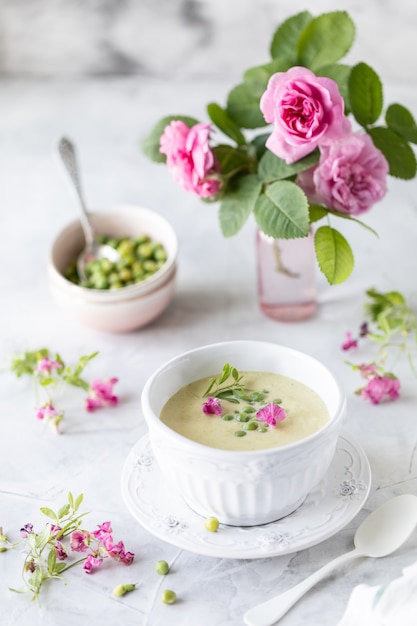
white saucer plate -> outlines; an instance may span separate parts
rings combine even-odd
[[[302,505],[292,514],[282,519],[261,526],[239,527],[220,525],[218,532],[209,532],[204,527],[203,518],[188,507],[180,495],[165,482],[154,458],[148,436],[142,437],[134,446],[124,464],[121,483],[123,497],[129,511],[144,528],[157,537],[180,548],[203,555],[223,558],[250,559],[289,554],[315,545],[334,535],[349,523],[363,507],[371,488],[371,470],[365,453],[359,444],[349,436],[344,434],[339,437],[334,458],[329,469],[323,479],[310,493]]]

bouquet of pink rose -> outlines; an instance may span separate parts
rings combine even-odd
[[[410,112],[400,104],[391,104],[385,112],[384,122],[378,122],[383,113],[383,91],[381,81],[373,69],[364,62],[351,66],[339,62],[349,50],[355,38],[355,26],[346,11],[334,11],[315,17],[305,10],[284,21],[274,33],[270,48],[272,61],[245,71],[242,82],[229,92],[225,108],[213,102],[206,107],[211,124],[201,123],[194,118],[176,115],[166,117],[159,121],[142,143],[143,152],[154,161],[166,164],[176,182],[206,201],[220,201],[219,215],[222,232],[227,237],[237,234],[252,212],[260,231],[277,239],[301,238],[308,235],[310,224],[325,219],[327,223],[315,228],[315,249],[319,267],[331,285],[345,281],[353,270],[354,260],[352,250],[344,236],[330,224],[334,217],[355,220],[383,198],[387,189],[387,175],[410,180],[416,175],[416,158],[410,143],[417,143],[417,126]],[[216,128],[233,143],[212,142]],[[272,125],[267,131],[255,136],[252,130]],[[246,137],[243,129],[251,130],[251,139]]]

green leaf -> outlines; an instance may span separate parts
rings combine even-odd
[[[264,85],[265,90],[271,76],[278,72],[285,72],[294,64],[284,58],[275,58],[268,63],[250,68],[244,72],[243,77],[244,81],[248,82],[253,81]]]
[[[246,144],[246,139],[239,127],[224,109],[215,102],[207,104],[207,112],[212,122],[227,136],[240,145]]]
[[[385,156],[389,164],[389,174],[400,179],[409,180],[415,177],[417,169],[416,157],[412,148],[405,140],[390,129],[391,128],[380,127],[374,127],[367,130],[375,145]]]
[[[262,133],[262,134],[255,136],[252,140],[250,145],[255,149],[255,155],[257,160],[259,161],[263,155],[267,151],[265,144],[271,133]]]
[[[254,214],[259,228],[267,235],[280,239],[289,239],[303,237],[307,236],[309,228],[308,202],[304,193],[296,184],[289,181],[278,181],[267,187],[264,194],[260,195],[256,203]]]
[[[51,537],[51,528],[49,524],[47,524],[44,529],[40,533],[36,535],[35,546],[38,551],[41,552],[47,544]]]
[[[273,58],[283,58],[287,59],[290,66],[295,65],[299,63],[297,45],[301,34],[305,28],[312,20],[312,15],[307,11],[303,11],[288,18],[279,26],[273,35],[270,47],[270,53]]]
[[[355,25],[346,11],[335,11],[333,12],[325,13],[311,20],[301,34],[299,41],[299,64],[306,66],[314,71],[325,65],[336,62],[340,59],[348,52],[351,47],[355,37]]]
[[[255,81],[247,81],[234,87],[228,95],[227,102],[227,112],[239,127],[244,128],[255,128],[262,127],[267,125],[260,109],[259,103],[265,89],[264,83],[259,83]]]
[[[256,173],[256,163],[253,157],[246,152],[244,149],[225,144],[214,146],[213,151],[214,155],[220,166],[221,172],[223,177],[233,175],[237,173],[248,172]]]
[[[162,163],[166,163],[166,156],[160,152],[160,138],[163,133],[166,126],[172,121],[176,120],[183,121],[186,125],[190,127],[198,123],[196,119],[191,117],[178,115],[174,115],[165,117],[156,123],[147,136],[142,141],[140,144],[141,149],[145,156],[155,162]]]
[[[56,561],[56,555],[55,548],[56,547],[52,546],[49,552],[47,562],[47,567],[49,574],[53,574],[55,569]]]
[[[55,521],[57,521],[57,516],[53,510],[47,507],[41,507],[40,510],[44,515],[54,520]]]
[[[55,383],[56,381],[53,377],[49,376],[41,379],[39,379],[39,382],[40,386],[45,387]]]
[[[69,513],[70,509],[70,505],[69,504],[65,504],[59,509],[57,515],[59,519],[63,518],[65,516]]]
[[[320,205],[314,204],[310,204],[309,209],[309,214],[310,222],[313,223],[318,221],[329,214],[328,210],[324,207]]]
[[[223,367],[221,374],[218,380],[218,383],[219,385],[226,381],[231,372],[232,368],[232,366],[228,363],[226,363]]]
[[[410,111],[400,104],[392,104],[387,109],[385,118],[388,127],[405,139],[405,140],[415,144],[417,143],[417,125]]]
[[[345,106],[344,111],[347,116],[350,111],[349,87],[348,86],[349,78],[351,71],[351,66],[343,64],[329,64],[319,68],[316,73],[320,76],[330,78],[336,82],[339,88],[340,93],[344,101]]]
[[[382,85],[378,76],[372,68],[364,63],[359,63],[352,68],[350,73],[348,87],[349,85],[349,100],[351,109],[354,116],[360,125],[366,127],[376,122],[381,114],[383,105],[383,98]]]
[[[305,170],[316,164],[319,160],[320,156],[318,149],[293,164],[288,164],[282,159],[273,154],[271,151],[267,150],[262,157],[259,164],[258,175],[264,182],[271,182],[287,178],[295,175],[300,172]]]
[[[316,255],[320,269],[331,285],[342,283],[348,278],[352,271],[354,266],[354,259],[352,251],[346,239],[336,230],[328,226],[322,226],[315,232],[315,247]]]
[[[84,498],[84,496],[85,495],[81,494],[76,498],[74,506],[74,511],[77,511],[82,502]]]
[[[251,213],[254,209],[256,201],[261,191],[261,184],[257,175],[247,175],[240,179],[235,190],[229,192],[220,204],[219,215],[220,224],[222,232],[225,237],[229,237],[234,235],[241,229]]]
[[[55,572],[56,574],[60,574],[62,572],[67,568],[67,565],[68,564],[60,562],[62,563],[56,563],[55,568]]]

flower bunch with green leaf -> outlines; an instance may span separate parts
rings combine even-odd
[[[358,348],[360,343],[364,340],[373,342],[377,347],[376,353],[371,363],[362,363],[356,364],[347,362],[352,369],[359,372],[367,383],[355,392],[375,404],[388,400],[394,400],[400,397],[400,379],[391,371],[401,356],[405,355],[414,373],[417,374],[414,362],[415,353],[417,345],[417,316],[413,308],[403,295],[397,291],[382,293],[370,288],[366,293],[368,299],[365,305],[365,311],[368,319],[361,324],[357,336],[353,336],[351,332],[347,332],[345,340],[341,347],[345,351]]]
[[[98,352],[80,357],[74,367],[65,364],[58,352],[53,358],[46,347],[35,351],[27,351],[20,355],[13,358],[9,369],[19,378],[25,375],[31,376],[34,382],[39,404],[36,413],[37,418],[51,425],[55,432],[59,433],[59,426],[64,417],[64,411],[57,407],[55,398],[62,393],[66,385],[79,388],[88,393],[85,403],[85,408],[89,412],[104,406],[115,406],[118,402],[118,398],[113,392],[113,387],[118,380],[117,378],[111,378],[105,381],[95,380],[90,384],[82,377],[84,370],[90,361],[97,356]]]
[[[87,513],[80,513],[79,508],[83,500],[83,493],[76,497],[69,491],[67,502],[56,512],[48,507],[41,507],[42,514],[52,521],[48,521],[39,533],[34,530],[33,524],[27,522],[20,530],[20,540],[12,544],[0,528],[0,551],[4,552],[17,547],[23,548],[24,558],[22,573],[24,584],[22,589],[9,588],[14,592],[32,594],[32,599],[39,600],[41,589],[46,582],[53,580],[64,580],[63,574],[78,565],[83,564],[83,569],[85,573],[89,574],[102,563],[104,558],[110,558],[125,565],[129,565],[133,562],[134,554],[125,550],[123,542],[114,543],[110,521],[98,526],[98,530],[91,531],[79,530]],[[83,553],[83,557],[74,559],[74,554]]]
[[[312,223],[323,222],[315,227],[315,248],[318,264],[330,284],[341,283],[349,277],[354,265],[354,256],[348,241],[333,225],[333,221],[346,219],[366,224],[357,219],[385,196],[387,175],[407,180],[414,178],[417,170],[413,144],[417,143],[417,126],[411,113],[401,104],[391,104],[384,112],[382,83],[373,68],[362,62],[352,66],[340,62],[354,43],[355,25],[346,11],[333,11],[315,17],[304,10],[284,21],[273,34],[270,49],[271,59],[265,64],[246,70],[242,81],[229,92],[225,106],[212,102],[206,107],[210,123],[203,123],[191,116],[171,115],[159,120],[142,143],[142,151],[153,161],[166,164],[176,182],[203,200],[220,202],[219,216],[222,233],[228,238],[239,232],[252,213],[261,232],[276,239],[306,238]],[[216,141],[219,132],[227,138]]]

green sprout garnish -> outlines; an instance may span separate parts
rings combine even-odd
[[[218,398],[233,403],[239,403],[241,399],[246,399],[245,389],[242,383],[243,375],[240,375],[237,369],[228,363],[226,363],[223,367],[221,374],[217,377],[212,378],[206,391],[204,392],[203,397],[209,397]]]

